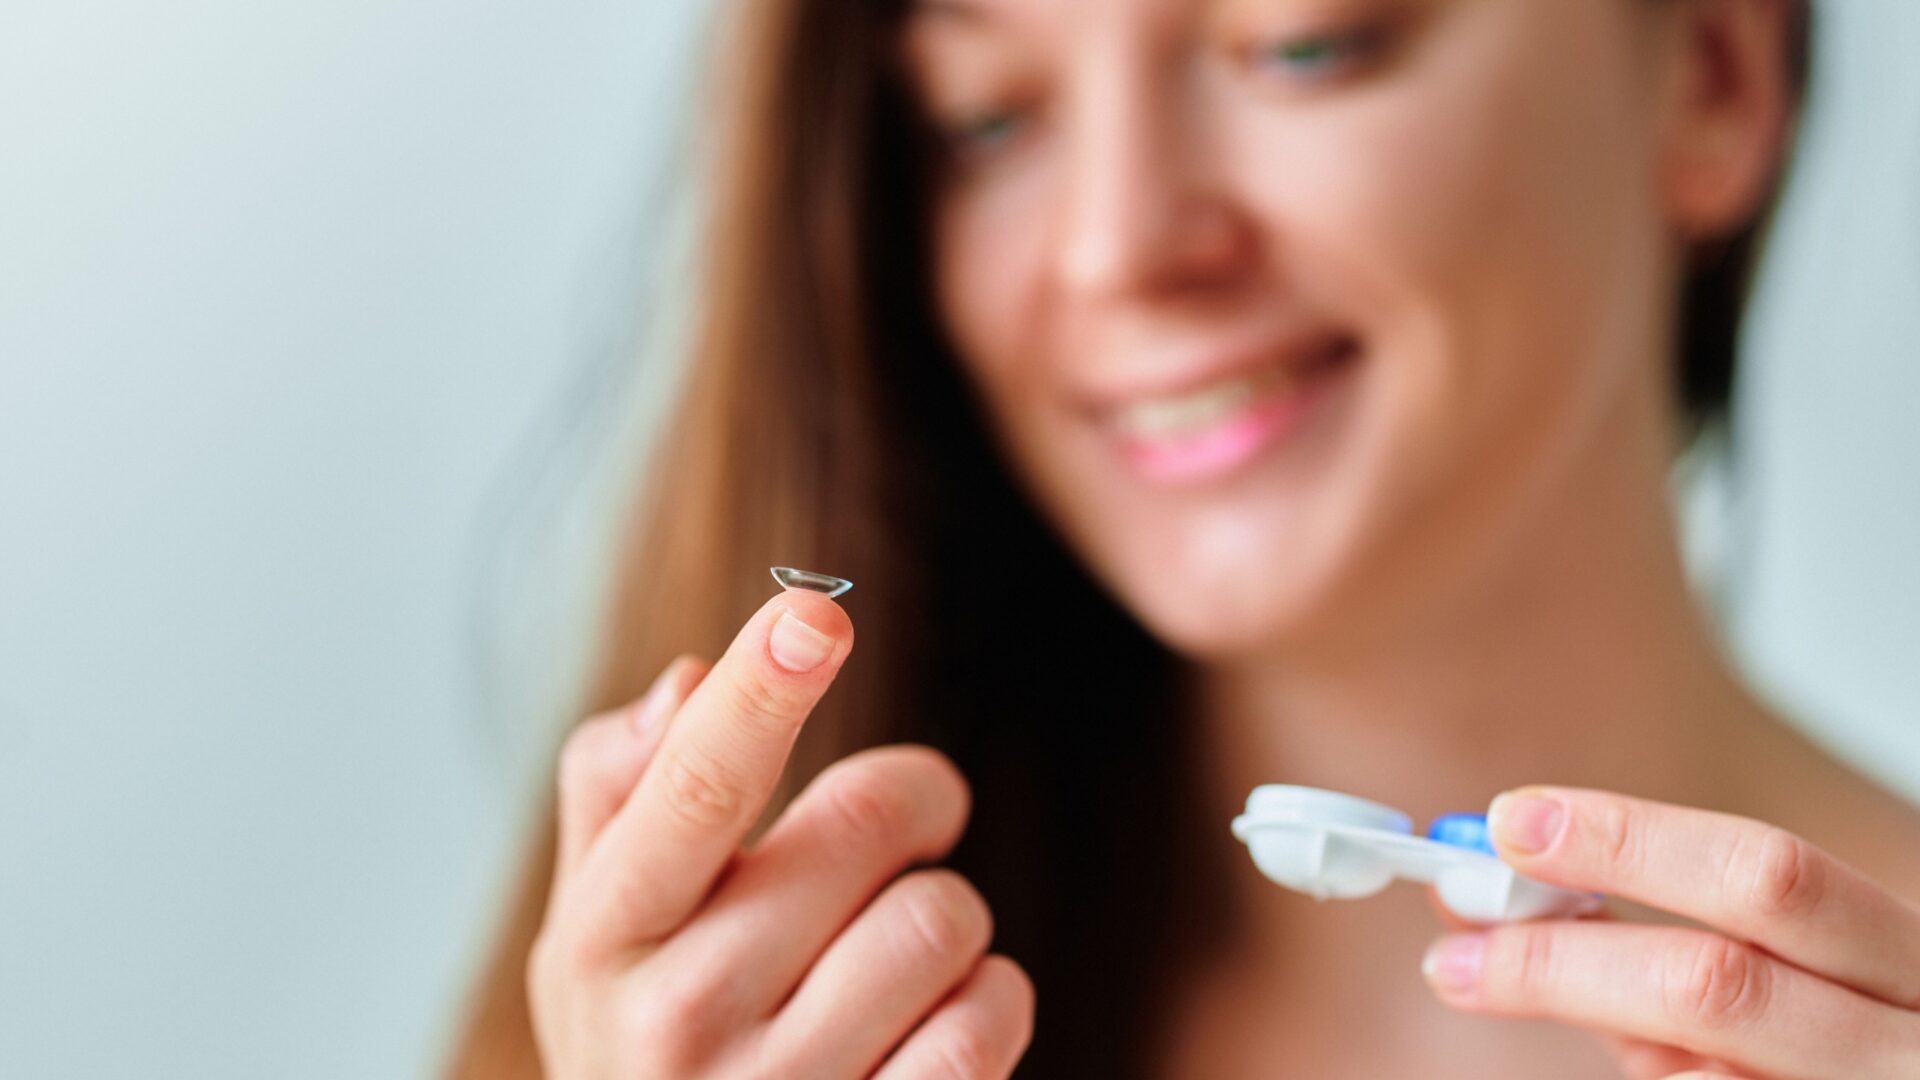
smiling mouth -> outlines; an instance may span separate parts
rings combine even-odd
[[[1306,352],[1283,357],[1239,375],[1218,379],[1188,391],[1140,399],[1114,408],[1108,414],[1109,429],[1124,440],[1135,443],[1174,444],[1203,439],[1213,433],[1235,425],[1300,395],[1331,372],[1348,366],[1358,355],[1358,342],[1345,335],[1332,337]]]

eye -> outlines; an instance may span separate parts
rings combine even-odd
[[[1386,43],[1386,31],[1375,26],[1332,33],[1318,33],[1275,40],[1254,46],[1249,53],[1249,62],[1256,68],[1294,81],[1317,82],[1329,81],[1353,73],[1375,59]]]
[[[1016,111],[1004,110],[984,113],[949,126],[946,131],[946,140],[955,152],[968,157],[989,153],[1011,141],[1022,130],[1026,119]]]

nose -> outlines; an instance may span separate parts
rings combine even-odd
[[[1203,125],[1186,108],[1178,91],[1159,84],[1138,66],[1114,60],[1084,74],[1071,108],[1056,247],[1056,274],[1062,290],[1086,300],[1109,300],[1216,286],[1238,274],[1249,256],[1252,232],[1215,179]]]

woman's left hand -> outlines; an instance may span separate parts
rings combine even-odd
[[[1708,929],[1591,919],[1510,924],[1446,936],[1429,951],[1422,969],[1443,1001],[1465,1011],[1558,1020],[1610,1035],[1628,1076],[1641,1080],[1659,1077],[1834,1078],[1920,1078],[1920,909],[1791,832],[1740,817],[1656,803],[1592,789],[1520,788],[1495,800],[1489,820],[1500,857],[1526,876],[1569,888],[1604,892],[1692,919]]]

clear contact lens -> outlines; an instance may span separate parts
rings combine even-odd
[[[775,580],[784,588],[797,588],[820,592],[830,597],[837,597],[851,589],[853,585],[851,581],[830,575],[788,567],[771,567],[770,571]]]

